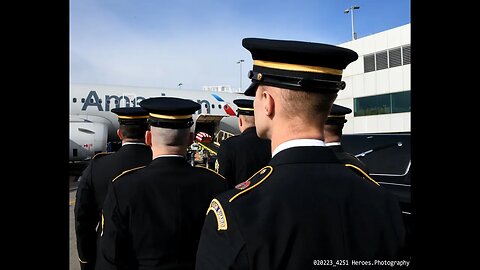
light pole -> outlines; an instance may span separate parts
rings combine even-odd
[[[345,10],[344,13],[351,13],[351,20],[352,36],[352,40],[355,40],[356,38],[356,34],[354,30],[354,11],[355,9],[359,9],[361,7],[357,6],[351,6],[351,7]]]
[[[242,91],[242,63],[245,61],[242,59],[238,61],[237,60],[237,64],[240,64],[240,91]]]

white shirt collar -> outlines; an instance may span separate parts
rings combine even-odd
[[[341,142],[328,142],[330,143],[325,143],[325,146],[336,146],[341,145]]]
[[[121,146],[128,145],[136,144],[139,145],[147,145],[145,143],[137,142],[126,142],[121,144],[123,145]]]
[[[314,139],[293,139],[295,140],[290,140],[282,143],[275,148],[272,154],[272,158],[273,157],[278,153],[283,150],[294,147],[307,146],[325,146],[325,144],[322,140]]]
[[[162,157],[178,157],[185,158],[185,156],[181,155],[160,155],[154,158],[154,159]]]

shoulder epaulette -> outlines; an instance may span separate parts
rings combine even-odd
[[[217,172],[217,171],[207,168],[203,166],[197,165],[195,165],[195,167],[200,168],[202,168],[212,172],[218,175],[224,179],[225,179],[225,177]]]
[[[129,173],[137,170],[146,167],[146,165],[138,167],[137,167],[130,169],[124,171],[114,178],[112,181],[113,182],[119,178],[120,177]]]
[[[379,184],[366,173],[360,168],[354,165],[350,164],[345,164],[346,167],[351,168],[354,172],[358,174],[364,178],[366,178],[377,185],[380,186]]]
[[[115,152],[101,152],[96,154],[91,158],[93,159],[100,158],[108,155],[113,153]]]
[[[254,188],[264,181],[265,179],[269,177],[273,170],[272,166],[266,166],[253,175],[247,180],[237,185],[236,187],[218,195],[212,200],[206,213],[207,216],[211,210],[214,214],[217,222],[217,230],[227,230],[228,228],[227,216],[221,202],[227,202],[225,201],[232,202],[236,198]],[[253,181],[253,185],[250,185]],[[228,200],[229,196],[231,198]]]
[[[251,190],[259,185],[269,177],[273,171],[273,167],[271,166],[266,166],[264,167],[258,171],[247,180],[243,182],[236,185],[235,187],[239,192],[237,193],[229,199],[229,202],[232,202],[233,200]]]

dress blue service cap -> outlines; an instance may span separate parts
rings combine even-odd
[[[122,124],[126,125],[131,124],[137,124],[146,123],[147,121],[148,116],[148,112],[144,109],[140,107],[121,107],[119,108],[114,108],[110,111],[116,114],[117,114],[119,123]]]
[[[247,89],[244,94],[250,96],[254,96],[258,85],[261,84],[294,90],[314,92],[331,92],[335,93],[345,88],[345,82],[341,81],[343,69],[349,64],[358,58],[358,54],[352,50],[345,48],[327,44],[315,43],[299,41],[283,40],[276,40],[256,38],[245,38],[242,42],[243,47],[251,52],[253,60],[253,69],[249,73],[249,77],[253,82]]]
[[[193,124],[192,114],[201,108],[200,104],[191,100],[172,97],[156,97],[150,98],[144,100],[139,103],[140,106],[149,112],[149,116],[148,121],[151,126],[175,129],[179,129],[191,127]]]
[[[237,105],[238,109],[237,112],[237,116],[240,115],[248,115],[253,116],[254,114],[253,104],[253,100],[247,99],[236,99],[232,102]]]
[[[326,122],[327,125],[342,125],[348,121],[344,118],[346,114],[349,114],[353,111],[349,108],[345,107],[335,104],[333,104],[331,110],[327,119]]]

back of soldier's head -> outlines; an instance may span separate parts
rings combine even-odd
[[[152,139],[153,142],[164,145],[172,146],[185,145],[189,138],[190,128],[193,124],[192,114],[201,108],[200,104],[191,100],[172,97],[153,97],[140,102],[141,107],[149,112],[148,122],[151,128],[152,136],[158,139]]]
[[[334,140],[339,140],[343,133],[343,129],[344,125],[347,121],[345,116],[353,111],[351,109],[337,104],[333,104],[327,119],[325,123],[324,134],[325,132],[325,141],[328,142],[332,140],[332,137],[340,137]]]
[[[117,114],[118,118],[120,132],[124,140],[144,140],[145,133],[148,128],[147,117],[148,119],[148,112],[140,107],[121,107],[119,108],[115,108],[111,110],[113,113]]]
[[[281,90],[281,109],[286,111],[280,115],[294,119],[306,119],[305,123],[315,123],[315,118],[325,120],[327,114],[339,91],[345,88],[345,84],[342,80],[343,69],[358,58],[358,54],[350,49],[327,44],[288,40],[279,40],[256,38],[245,38],[242,42],[243,47],[250,51],[253,59],[253,69],[248,73],[252,83],[247,89],[244,94],[248,96],[254,96],[259,86],[275,87]]]
[[[232,102],[237,105],[237,116],[242,122],[241,132],[247,128],[250,127],[254,127],[255,125],[254,111],[253,100],[251,99],[236,99]]]

